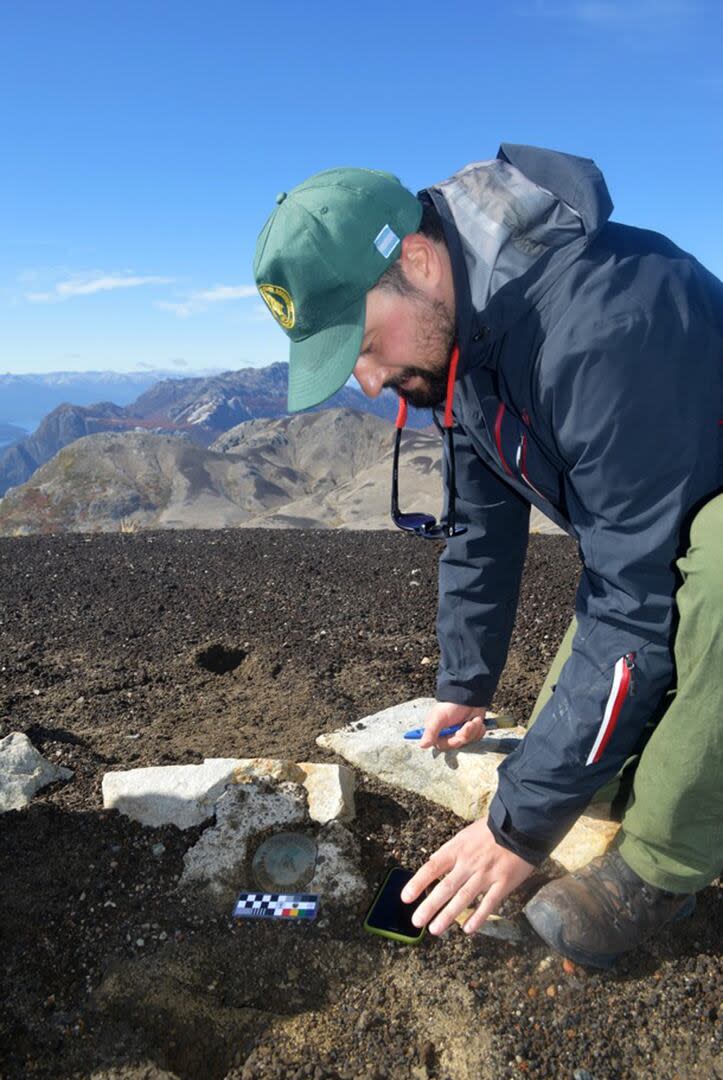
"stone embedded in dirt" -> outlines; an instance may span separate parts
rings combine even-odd
[[[496,772],[503,755],[494,752],[500,733],[490,734],[461,751],[422,750],[416,740],[404,740],[404,733],[410,729],[422,727],[427,713],[435,703],[433,699],[419,698],[392,707],[353,723],[340,730],[318,736],[316,741],[319,746],[334,751],[359,768],[378,777],[386,783],[420,794],[448,808],[466,820],[475,820],[485,813],[496,787]],[[504,729],[504,738],[520,738],[524,733],[523,728]]]
[[[477,820],[486,814],[497,787],[497,770],[505,755],[495,752],[495,746],[514,747],[514,740],[525,736],[525,728],[501,728],[460,750],[421,749],[417,741],[402,738],[406,730],[423,726],[426,714],[436,701],[430,698],[417,698],[386,709],[336,731],[318,736],[316,741],[319,746],[334,751],[357,767],[389,784],[421,795],[449,809],[467,821]],[[620,825],[609,820],[607,804],[594,804],[579,819],[551,856],[571,873],[607,850]]]
[[[610,808],[608,803],[590,804],[585,813],[579,817],[573,827],[553,851],[551,857],[572,873],[586,865],[592,859],[602,855],[607,851],[620,829],[620,823],[609,819]]]
[[[524,941],[524,935],[520,926],[511,920],[491,913],[479,929],[475,931],[475,935],[479,934],[518,945]],[[472,907],[468,907],[458,914],[455,919],[462,929],[476,909]]]
[[[23,708],[23,718],[0,732],[25,731],[50,761],[75,769],[75,779],[42,789],[25,810],[0,816],[0,915],[4,988],[0,1071],[13,1078],[72,1074],[85,1080],[242,1080],[282,1080],[313,1068],[325,1078],[371,1074],[404,1080],[419,1061],[431,1076],[468,1080],[571,1076],[583,1067],[596,1076],[713,1077],[720,980],[717,890],[701,891],[698,911],[625,957],[618,976],[567,976],[557,955],[544,975],[534,970],[548,950],[530,935],[530,951],[480,936],[467,943],[457,929],[412,949],[366,935],[360,925],[368,905],[327,905],[322,892],[318,918],[303,925],[232,921],[200,896],[174,890],[184,852],[200,834],[152,830],[101,808],[100,779],[109,769],[204,760],[185,756],[203,728],[216,734],[212,755],[261,756],[351,764],[314,746],[314,736],[365,714],[372,693],[374,709],[419,696],[433,696],[434,669],[417,663],[423,654],[434,658],[433,605],[416,603],[420,590],[405,589],[409,568],[421,566],[424,584],[435,581],[437,549],[388,532],[227,531],[2,540],[4,610],[0,615],[0,697]],[[580,560],[573,540],[532,536],[509,662],[498,693],[499,708],[523,718],[531,711],[552,656],[573,612]],[[357,820],[350,825],[360,842],[365,876],[373,889],[388,858],[414,870],[464,822],[418,796],[369,780],[358,770]],[[202,671],[190,659],[200,643],[224,639],[252,652],[235,674],[216,676]],[[321,625],[332,631],[333,647],[306,642]],[[282,686],[270,673],[279,653],[289,657]],[[373,1022],[360,1039],[354,1021],[365,1008]],[[149,849],[160,837],[169,850],[157,861]],[[126,684],[133,691],[132,714],[124,691],[97,692]],[[544,996],[548,982],[563,985],[555,1001]],[[509,917],[526,901],[522,895],[511,899]],[[535,1001],[525,994],[531,982],[539,992]]]
[[[103,802],[105,809],[115,809],[142,824],[155,827],[172,823],[183,830],[201,824],[214,816],[216,804],[228,786],[247,783],[251,780],[264,778],[300,784],[305,790],[311,819],[321,824],[334,819],[348,820],[354,817],[354,773],[346,767],[327,763],[301,763],[265,758],[211,758],[198,765],[167,766],[151,767],[106,773],[102,782]]]
[[[273,827],[287,827],[303,823],[306,818],[306,801],[303,789],[296,784],[281,780],[272,791],[269,784],[252,782],[230,786],[223,796],[217,800],[215,825],[206,829],[199,840],[184,856],[184,868],[180,882],[181,888],[195,883],[208,887],[212,893],[219,895],[234,889],[253,888],[252,883],[243,881],[243,871],[247,862],[249,842],[253,836],[265,833]]]
[[[355,903],[367,893],[367,884],[361,872],[361,860],[357,842],[353,834],[338,821],[330,821],[320,829],[317,836],[318,850],[316,867],[314,876],[304,891],[311,893],[317,893],[324,899],[332,899],[338,902]]]
[[[17,732],[13,732],[0,740],[0,813],[25,807],[40,788],[57,781],[71,779],[74,775],[73,771],[67,768],[53,765],[38,752],[25,734]]]
[[[180,886],[201,885],[226,906],[242,888],[257,888],[251,877],[249,854],[256,841],[275,827],[304,826],[313,829],[318,848],[314,881],[305,886],[305,891],[317,891],[335,899],[355,899],[366,887],[359,872],[353,837],[339,823],[354,817],[354,773],[345,766],[264,758],[232,759],[206,759],[202,765],[168,766],[107,773],[102,781],[104,808],[114,808],[147,826],[174,824],[183,829],[206,822],[215,816],[215,824],[205,830],[198,842],[186,853]]]
[[[300,763],[299,768],[305,772],[304,786],[307,792],[309,812],[312,819],[322,824],[334,820],[352,820],[355,816],[355,805],[354,801],[355,779],[353,771],[343,766],[313,763]]]
[[[238,760],[234,775],[234,783],[245,783],[250,779],[269,777],[279,780],[286,780],[302,784],[307,794],[309,815],[312,820],[322,824],[332,820],[352,820],[355,816],[355,778],[352,770],[336,764],[303,762],[297,763],[276,759],[251,758]]]
[[[354,902],[367,891],[360,869],[360,858],[354,837],[340,822],[330,821],[320,826],[309,819],[306,794],[303,785],[285,780],[273,781],[258,779],[229,787],[217,804],[215,825],[206,829],[199,840],[185,855],[180,888],[199,884],[222,906],[228,906],[242,889],[254,890],[258,888],[251,871],[252,855],[262,838],[272,834],[273,828],[306,827],[317,842],[317,855],[314,876],[303,888],[304,893],[318,893],[326,899]]]
[[[157,827],[173,823],[182,830],[201,824],[214,816],[216,803],[229,783],[233,783],[234,770],[238,764],[237,759],[214,758],[197,765],[177,765],[142,768],[106,773],[102,781],[103,806],[107,809],[114,809],[146,826]]]

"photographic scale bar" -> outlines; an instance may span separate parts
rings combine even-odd
[[[289,894],[250,892],[242,892],[238,898],[233,913],[234,918],[312,919],[316,917],[319,899],[318,895],[297,893]]]

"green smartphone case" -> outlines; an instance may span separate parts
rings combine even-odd
[[[389,879],[398,867],[392,867],[388,872],[376,893],[373,901],[365,918],[363,925],[364,929],[369,933],[402,943],[407,944],[418,944],[422,939],[426,932],[426,927],[422,927],[419,931],[417,937],[411,937],[395,931],[384,929],[370,925],[369,920],[382,893]]]

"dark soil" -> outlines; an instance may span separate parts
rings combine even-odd
[[[21,730],[49,760],[74,769],[74,779],[39,792],[28,808],[0,816],[0,1078],[243,1080],[307,1077],[317,1080],[479,1080],[526,1076],[590,1080],[654,1077],[663,1080],[722,1077],[719,893],[713,887],[701,894],[696,915],[623,960],[612,975],[569,970],[530,934],[523,948],[450,930],[411,949],[368,936],[361,927],[368,899],[355,911],[326,906],[310,924],[231,923],[175,889],[185,852],[201,830],[149,829],[102,808],[101,779],[109,769],[203,761],[203,757],[264,755],[303,760],[336,760],[315,745],[316,735],[402,700],[434,694],[437,547],[389,533],[224,531],[106,536],[35,537],[0,541],[0,737]],[[579,564],[568,538],[532,536],[510,659],[493,706],[522,719],[528,713],[571,615]],[[414,870],[462,824],[432,803],[358,774],[356,833],[371,894],[385,867],[396,861]],[[512,916],[545,873],[507,903]]]

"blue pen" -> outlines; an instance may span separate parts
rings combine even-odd
[[[443,728],[439,733],[437,737],[449,737],[461,729],[464,725],[464,723],[459,724]],[[424,733],[424,728],[416,728],[406,732],[403,737],[410,740],[417,739],[421,739]]]

